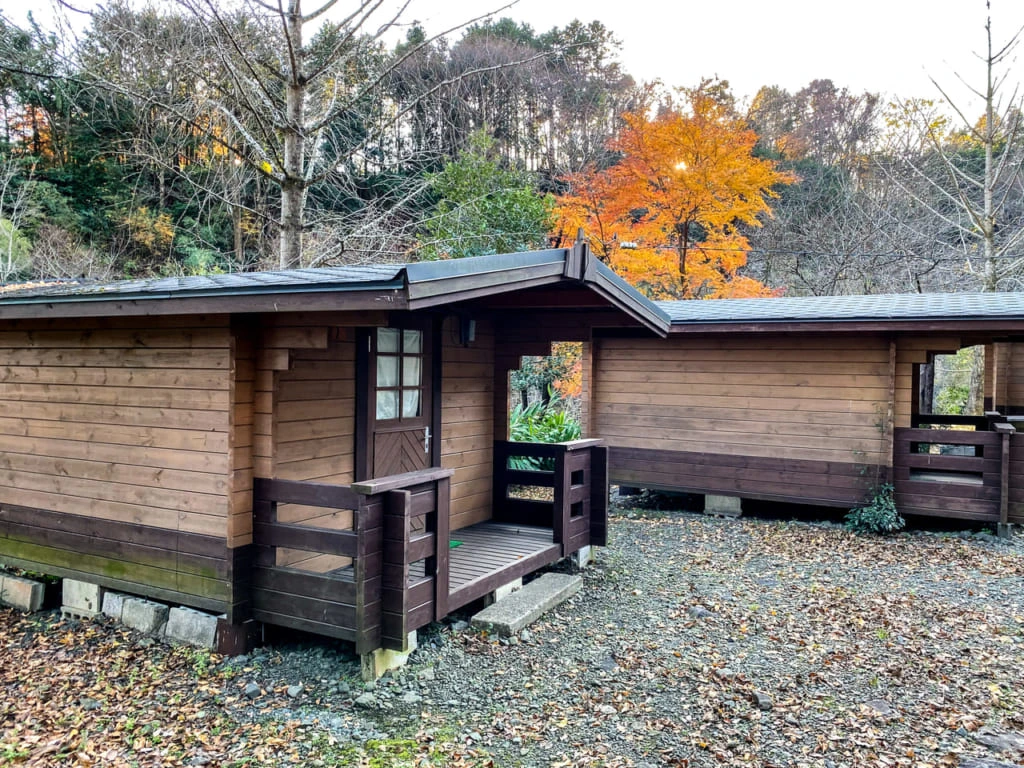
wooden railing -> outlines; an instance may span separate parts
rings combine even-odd
[[[382,647],[406,650],[408,632],[444,615],[447,592],[447,548],[448,532],[449,470],[432,469],[347,485],[339,485],[257,478],[254,483],[254,542],[256,553],[249,591],[253,617],[259,621],[353,641],[359,654]],[[320,518],[297,522],[284,522],[277,518],[280,503],[351,512],[351,525],[343,530],[316,521]],[[332,557],[323,572],[278,563],[281,548]]]
[[[991,416],[932,414],[914,414],[910,423],[913,428],[937,428],[970,426],[977,430],[990,430]]]
[[[895,430],[893,464],[897,506],[903,513],[1006,522],[1009,478],[1009,436],[1014,428],[1007,424],[994,424],[994,431],[976,431],[948,429],[899,428]]]
[[[494,496],[492,516],[495,521],[552,528],[554,542],[560,544],[562,557],[566,556],[590,544],[605,545],[607,538],[608,470],[607,459],[608,451],[601,440],[577,440],[563,443],[545,444],[502,441],[494,444]],[[550,489],[551,500],[510,495],[510,490],[516,486],[537,489]],[[531,463],[534,469],[517,468],[516,463]]]

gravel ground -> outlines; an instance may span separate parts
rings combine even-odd
[[[719,766],[969,766],[971,757],[1024,765],[1024,707],[1024,548],[1019,537],[1009,545],[984,534],[968,536],[919,532],[884,538],[853,536],[836,525],[719,519],[680,512],[646,519],[622,510],[610,529],[614,546],[600,551],[596,565],[586,570],[584,591],[506,644],[449,622],[424,634],[409,667],[366,689],[354,681],[354,660],[342,651],[281,648],[263,652],[266,686],[312,684],[282,716],[294,717],[311,697],[336,715],[307,708],[304,717],[332,723],[339,739],[444,726],[469,748],[485,750],[498,766]],[[337,682],[339,665],[347,665],[346,682]]]
[[[610,527],[613,546],[600,550],[579,594],[514,638],[503,642],[470,630],[460,616],[424,630],[408,667],[364,686],[350,647],[319,640],[271,644],[244,657],[223,660],[186,650],[168,650],[116,625],[61,621],[55,616],[22,620],[0,612],[0,764],[50,765],[411,766],[816,766],[994,767],[1024,763],[1024,540],[1007,544],[988,536],[917,532],[885,538],[855,536],[834,525],[620,510]]]

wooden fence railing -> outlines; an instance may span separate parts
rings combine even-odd
[[[409,632],[443,615],[444,603],[437,595],[447,596],[446,548],[436,544],[447,539],[450,470],[431,469],[349,485],[339,485],[257,478],[254,484],[254,542],[256,553],[250,584],[251,613],[256,620],[353,641],[359,654],[382,647],[405,650]],[[352,512],[351,527],[341,530],[316,523],[316,519],[295,523],[278,520],[278,507],[281,503]],[[278,563],[280,548],[333,557],[333,567],[323,573]],[[422,559],[422,568],[413,567]]]
[[[587,545],[607,545],[608,451],[601,440],[592,439],[550,444],[527,443],[507,441],[496,442],[494,446],[494,495],[492,516],[495,521],[552,528],[554,541],[560,544],[563,557]],[[551,500],[510,496],[510,488],[515,486],[545,489],[551,489]],[[515,464],[528,462],[534,466],[530,469],[517,468]]]
[[[914,414],[910,423],[913,428],[938,428],[964,426],[972,427],[976,430],[986,430],[990,429],[991,418],[987,416],[961,415],[935,414]]]
[[[951,517],[997,522],[1007,521],[1010,459],[1009,438],[1014,429],[1009,424],[994,424],[994,431],[976,431],[944,429],[899,428],[895,430],[893,464],[897,508],[908,514]]]

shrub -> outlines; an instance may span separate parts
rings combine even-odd
[[[524,407],[517,405],[512,412],[510,419],[510,439],[519,442],[548,443],[564,442],[579,439],[581,432],[580,424],[560,408],[561,399],[556,396],[550,399],[548,403],[536,402]],[[512,457],[511,464],[514,469],[550,470],[553,466],[552,460],[522,457]]]
[[[848,530],[858,533],[867,533],[886,534],[901,530],[905,525],[905,521],[896,508],[894,497],[894,487],[890,484],[884,484],[875,488],[868,501],[864,506],[851,510],[845,517],[845,524]]]

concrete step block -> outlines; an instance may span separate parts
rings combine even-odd
[[[159,635],[163,633],[168,620],[169,612],[168,606],[140,598],[128,598],[123,601],[121,620],[126,626],[142,632]]]
[[[218,620],[217,616],[189,608],[183,607],[175,607],[170,609],[164,634],[167,639],[203,648],[213,649],[216,643]]]
[[[7,605],[24,612],[35,612],[42,608],[45,595],[45,584],[25,578],[7,574],[0,574],[0,604]]]
[[[582,585],[582,578],[577,575],[546,573],[515,592],[489,606],[472,618],[471,626],[502,636],[510,636],[519,632],[546,612],[578,593]]]
[[[93,618],[100,613],[105,591],[101,586],[92,583],[65,578],[62,582],[62,595],[63,599],[62,614],[76,616],[82,618]]]

